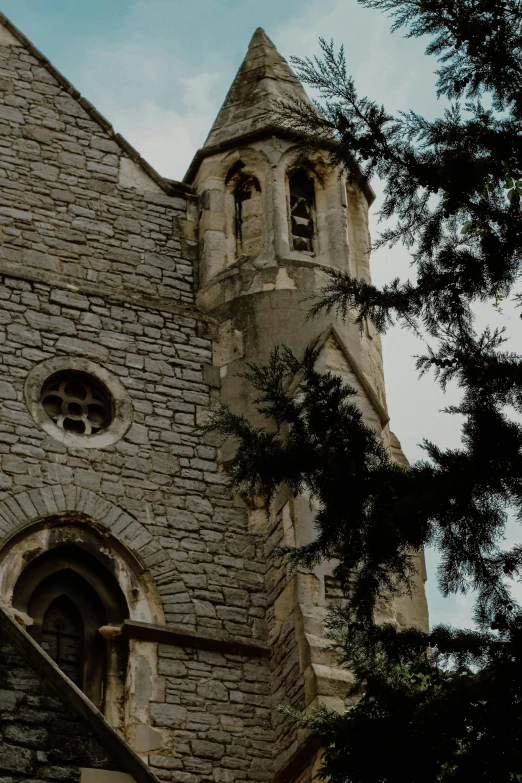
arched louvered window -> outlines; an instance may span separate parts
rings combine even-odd
[[[314,182],[303,169],[296,169],[289,172],[288,176],[290,204],[290,227],[292,247],[295,251],[310,253],[314,253],[314,243],[315,227],[314,223],[315,201]]]

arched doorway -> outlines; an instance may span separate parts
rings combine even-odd
[[[51,656],[101,710],[109,724],[129,738],[132,744],[136,724],[147,722],[148,702],[161,696],[162,683],[158,675],[156,649],[152,642],[139,641],[119,634],[119,628],[126,619],[162,625],[165,621],[161,599],[152,576],[139,556],[101,523],[81,511],[68,510],[61,513],[38,518],[17,530],[0,545],[0,598],[13,608],[29,633],[45,647]],[[146,684],[153,687],[145,700],[137,701],[135,686],[144,669],[148,672]],[[69,631],[80,638],[76,652],[64,648],[63,643],[70,641]],[[54,622],[61,615],[60,652],[57,647],[55,634],[60,630]],[[115,518],[123,513],[113,506],[112,513]],[[61,599],[64,595],[73,605]]]

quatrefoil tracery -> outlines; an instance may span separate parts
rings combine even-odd
[[[60,428],[66,431],[82,435],[93,435],[107,428],[112,420],[112,407],[110,399],[100,384],[91,376],[77,372],[64,372],[51,377],[44,385],[42,389],[41,402],[46,413]]]

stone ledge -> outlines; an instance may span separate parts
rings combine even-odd
[[[301,268],[322,271],[327,273],[332,271],[332,266],[324,264],[312,257],[296,253],[292,256],[275,256],[272,264],[261,267],[256,267],[255,263],[255,258],[241,258],[216,274],[206,283],[197,290],[197,297],[204,295],[215,286],[223,283],[231,278],[236,278],[241,274],[244,267],[246,266],[254,273],[271,273],[282,268],[291,267]],[[253,292],[245,291],[241,296],[248,296],[257,293],[266,293],[266,290]],[[278,290],[289,290],[283,288]]]
[[[177,305],[172,300],[160,297],[156,297],[123,289],[101,289],[98,284],[88,283],[57,273],[28,267],[14,262],[10,262],[0,258],[0,275],[28,281],[47,284],[50,286],[105,299],[113,303],[127,303],[147,309],[153,309],[179,315],[185,318],[191,318],[209,325],[217,324],[217,321],[197,308],[190,305]]]
[[[185,629],[139,622],[129,620],[125,620],[122,626],[122,636],[131,638],[174,646],[209,650],[248,657],[267,658],[271,657],[271,648],[267,645],[198,633]]]

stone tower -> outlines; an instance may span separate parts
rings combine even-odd
[[[310,344],[320,349],[319,366],[339,373],[356,388],[363,413],[399,460],[405,459],[388,426],[379,335],[325,317],[306,323],[305,296],[319,289],[329,268],[346,269],[368,280],[368,207],[374,197],[368,186],[347,183],[320,151],[303,160],[289,134],[270,126],[267,113],[273,99],[307,94],[261,28],[254,34],[249,50],[205,144],[197,154],[183,183],[163,179],[145,161],[6,18],[0,15],[0,277],[0,597],[4,611],[21,625],[1,621],[0,670],[8,697],[28,705],[29,690],[22,685],[33,670],[40,687],[58,688],[60,700],[87,721],[97,740],[89,759],[57,741],[35,699],[25,720],[42,732],[38,752],[29,731],[11,729],[0,712],[0,772],[49,778],[49,768],[67,762],[71,781],[161,780],[183,783],[310,783],[320,750],[275,711],[280,703],[325,704],[342,710],[349,673],[337,666],[322,637],[326,609],[338,592],[328,563],[309,573],[290,574],[272,556],[279,543],[304,543],[313,533],[308,503],[282,492],[267,517],[260,498],[248,504],[226,492],[226,464],[234,456],[199,434],[196,426],[219,399],[253,416],[250,388],[237,376],[247,362],[266,359],[274,345],[286,343],[299,356]],[[384,609],[400,624],[427,625],[421,557],[416,595]],[[10,650],[19,649],[25,668],[16,668]]]

